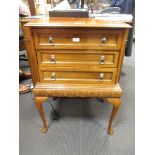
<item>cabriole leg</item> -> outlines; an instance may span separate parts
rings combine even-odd
[[[121,102],[120,98],[107,98],[107,101],[113,105],[113,107],[109,122],[108,128],[108,132],[111,136],[113,133],[112,123],[117,113],[119,108],[120,108]]]
[[[46,119],[45,118],[43,109],[42,104],[47,98],[48,97],[35,97],[34,100],[35,100],[35,104],[40,114],[43,124],[43,128],[41,130],[42,133],[46,133],[47,131]]]

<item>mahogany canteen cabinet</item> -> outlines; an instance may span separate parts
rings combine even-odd
[[[131,26],[125,23],[110,21],[99,20],[92,18],[78,18],[46,17],[48,18],[36,19],[24,25],[24,37],[28,54],[34,89],[33,87],[34,100],[41,117],[43,124],[41,131],[43,133],[47,132],[47,126],[42,104],[48,97],[95,97],[104,99],[113,106],[112,112],[110,118],[108,128],[108,133],[113,134],[112,123],[121,104],[122,91],[118,82],[124,55],[125,47],[127,41],[128,31]]]

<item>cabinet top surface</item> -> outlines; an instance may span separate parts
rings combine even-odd
[[[55,17],[43,17],[45,18],[38,19],[34,19],[25,25],[25,26],[36,27],[61,27],[59,28],[64,27],[83,27],[90,28],[88,27],[105,28],[130,28],[132,27],[128,24],[121,22],[101,20],[102,19],[86,18],[71,18]]]

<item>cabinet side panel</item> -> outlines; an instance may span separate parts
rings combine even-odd
[[[122,42],[121,49],[120,53],[118,66],[118,70],[116,78],[116,83],[119,81],[121,69],[122,68],[123,60],[125,52],[126,43],[127,41],[128,33],[129,29],[124,29],[123,39]]]
[[[25,43],[28,56],[29,63],[31,72],[33,85],[35,86],[36,82],[39,82],[38,70],[38,66],[36,52],[34,47],[34,43],[33,39],[32,32],[31,28],[29,27],[24,26],[23,28],[24,32],[24,39]]]

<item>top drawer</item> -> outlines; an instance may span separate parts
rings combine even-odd
[[[64,28],[66,29],[57,29],[52,28],[48,29],[33,29],[33,31],[35,46],[38,49],[99,49],[119,50],[121,47],[121,43],[123,34],[123,30],[119,29],[72,29]]]

